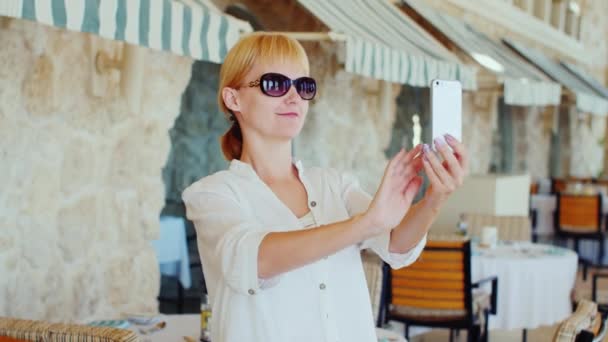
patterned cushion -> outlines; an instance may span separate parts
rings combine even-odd
[[[28,341],[68,341],[91,342],[136,342],[140,340],[137,334],[129,330],[106,327],[95,327],[83,325],[56,323],[0,317],[0,335]]]
[[[587,330],[594,327],[597,322],[596,320],[598,315],[596,303],[586,300],[581,300],[578,305],[576,311],[559,325],[553,340],[555,342],[573,342],[576,340],[576,336],[583,330]]]

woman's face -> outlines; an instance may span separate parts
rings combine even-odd
[[[302,99],[293,85],[286,94],[280,97],[272,97],[264,94],[259,87],[249,87],[249,83],[258,80],[264,73],[277,73],[282,74],[292,79],[308,76],[296,63],[284,63],[286,64],[262,65],[255,65],[246,76],[237,92],[238,110],[234,111],[238,118],[243,135],[248,138],[254,135],[267,139],[282,141],[294,139],[302,129],[308,111],[309,101]]]

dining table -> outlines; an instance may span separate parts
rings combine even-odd
[[[143,326],[131,324],[130,329],[137,333],[140,337],[142,342],[199,342],[200,328],[201,318],[200,314],[177,314],[175,315],[161,315],[154,321],[160,321],[164,322],[164,327],[158,330]],[[403,336],[396,332],[381,328],[376,328],[378,342],[408,342]]]
[[[513,242],[505,241],[492,248],[483,248],[476,244],[472,246],[471,259],[471,277],[473,282],[492,276],[497,276],[498,280],[497,301],[497,313],[489,317],[489,329],[532,329],[542,326],[552,325],[566,318],[572,313],[571,296],[575,283],[578,261],[578,255],[571,250],[564,248],[546,244],[526,242]]]

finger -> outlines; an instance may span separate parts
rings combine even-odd
[[[430,148],[427,144],[424,147],[424,156],[429,162],[432,167],[435,171],[439,179],[440,179],[444,186],[450,189],[454,188],[453,181],[452,177],[443,166],[437,156]]]
[[[404,157],[404,162],[409,162],[415,158],[422,150],[422,144],[418,144],[418,145],[408,152],[407,153],[405,159]]]
[[[413,160],[411,164],[412,164],[414,168],[414,171],[417,175],[423,168],[423,157],[424,156],[420,155]]]
[[[458,184],[463,177],[463,173],[462,168],[459,162],[456,158],[454,154],[450,149],[443,139],[439,138],[434,140],[436,148],[442,156],[444,160],[443,166],[446,171],[451,175],[453,180]],[[448,167],[446,169],[446,163]]]
[[[444,186],[442,182],[439,178],[435,171],[428,160],[423,158],[423,167],[431,185],[435,187],[440,189],[444,188]]]
[[[398,173],[400,168],[401,168],[401,164],[400,162],[402,158],[405,154],[405,150],[402,148],[394,157],[390,160],[386,168],[385,174],[393,173]]]
[[[469,161],[468,156],[466,149],[462,143],[452,136],[446,133],[445,139],[448,144],[452,148],[454,152],[459,158],[460,164],[465,173],[467,172],[468,168]]]
[[[403,174],[407,172],[407,168],[410,163],[419,155],[422,150],[422,145],[420,144],[416,146],[412,149],[413,150],[408,151],[405,155],[400,161],[401,165],[400,167],[396,167],[397,170],[399,170],[399,174]]]
[[[402,176],[402,180],[401,184],[404,185],[408,183],[413,177],[417,176],[419,172],[423,169],[422,160],[422,156],[417,156],[410,163],[409,162],[405,168],[404,166],[402,173],[399,175]]]
[[[422,177],[417,176],[411,180],[405,187],[403,192],[406,203],[411,204],[415,196],[418,192],[423,182],[423,181]]]

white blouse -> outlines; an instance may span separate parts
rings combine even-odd
[[[259,245],[267,233],[304,229],[305,225],[320,226],[344,220],[367,209],[372,197],[362,190],[354,178],[329,169],[316,168],[304,169],[299,161],[294,163],[308,195],[310,214],[299,219],[292,212],[257,175],[249,164],[233,160],[228,169],[203,178],[190,186],[181,194],[187,209],[187,217],[195,223],[200,255],[212,309],[210,328],[213,342],[241,342],[246,341],[283,342],[287,341],[376,342],[376,338],[370,300],[360,255],[360,249],[370,248],[395,269],[414,263],[426,243],[426,236],[407,254],[395,254],[388,251],[390,233],[383,234],[359,244],[351,246],[320,260],[270,279],[258,279],[257,259]]]

